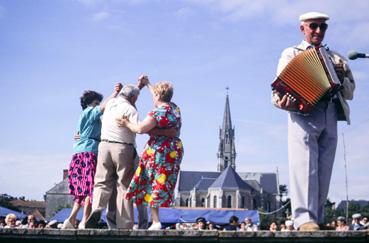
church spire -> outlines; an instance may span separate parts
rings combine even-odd
[[[231,114],[230,109],[228,92],[229,88],[226,88],[227,92],[225,106],[223,118],[223,122],[222,126],[219,131],[219,137],[220,141],[217,155],[218,159],[218,166],[217,171],[221,171],[225,170],[228,166],[232,166],[233,169],[236,169],[235,164],[236,153],[235,149],[234,134],[234,129],[232,126]]]

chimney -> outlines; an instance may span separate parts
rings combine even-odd
[[[67,179],[68,177],[68,169],[63,169],[63,180]]]

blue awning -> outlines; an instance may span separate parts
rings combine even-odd
[[[257,210],[239,210],[217,209],[204,209],[170,208],[160,208],[159,212],[160,216],[160,221],[163,223],[190,223],[195,222],[198,217],[204,217],[206,220],[216,224],[225,224],[229,223],[229,218],[232,216],[237,216],[241,222],[247,217],[251,218],[254,223],[259,223],[259,216]],[[64,208],[57,213],[51,220],[56,220],[59,222],[63,222],[69,215],[71,211],[71,208]],[[83,213],[82,208],[77,215],[77,219],[81,220]],[[101,219],[102,221],[106,222],[106,214],[104,209]],[[134,220],[137,224],[137,210],[135,207],[134,212]],[[151,221],[150,209],[148,209],[149,221]]]
[[[0,206],[0,217],[6,217],[6,215],[11,213],[17,215],[15,216],[19,219],[24,219],[22,218],[26,217],[26,215],[20,212],[13,210],[3,207]]]

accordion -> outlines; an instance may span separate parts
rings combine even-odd
[[[327,97],[330,98],[340,89],[341,85],[328,54],[324,47],[318,48],[320,49],[312,48],[307,50],[299,54],[292,59],[272,84],[272,89],[277,90],[283,97],[286,93],[296,105],[296,111],[303,114],[309,114],[315,107],[319,101]]]

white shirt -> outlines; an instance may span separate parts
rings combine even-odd
[[[111,98],[106,105],[102,121],[101,140],[108,140],[118,142],[128,143],[132,144],[136,146],[135,140],[136,134],[129,129],[124,127],[119,127],[116,121],[116,118],[121,118],[125,115],[131,123],[138,123],[138,113],[135,107],[127,100],[123,97],[119,96],[116,98]]]

